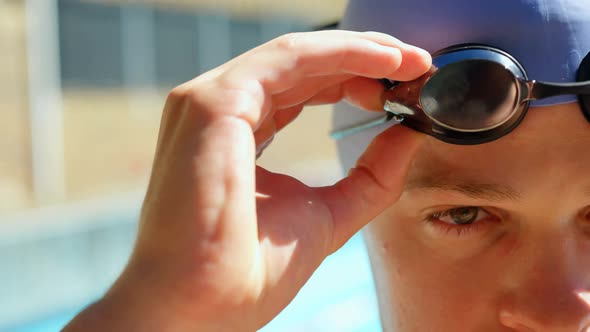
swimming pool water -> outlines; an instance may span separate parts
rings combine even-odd
[[[361,235],[356,235],[339,251],[328,257],[293,301],[278,317],[260,331],[265,332],[292,332],[299,331],[314,332],[318,331],[327,332],[333,331],[344,332],[366,332],[381,331],[374,285],[372,280],[369,262]],[[8,330],[12,332],[35,332],[58,331],[75,315],[79,308],[46,318],[42,318],[35,322],[31,322]]]

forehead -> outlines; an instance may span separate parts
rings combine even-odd
[[[461,146],[444,143],[429,137],[418,153],[406,180],[406,185],[412,187],[427,183],[436,183],[441,181],[454,182],[490,182],[519,187],[534,182],[550,180],[549,175],[559,174],[560,181],[590,176],[586,170],[590,165],[590,153],[586,153],[590,145],[590,126],[581,113],[579,105],[573,103],[547,107],[531,108],[522,123],[513,132],[498,140],[486,144],[471,146]]]

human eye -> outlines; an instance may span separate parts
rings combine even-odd
[[[476,231],[480,231],[489,226],[490,226],[490,223],[498,222],[500,219],[482,207],[474,206],[463,206],[432,212],[427,216],[426,221],[440,231],[447,233],[455,232],[456,235],[464,235]]]

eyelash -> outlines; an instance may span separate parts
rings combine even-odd
[[[489,215],[483,219],[474,222],[470,224],[453,224],[440,220],[440,218],[447,216],[453,211],[460,208],[465,208],[468,206],[461,206],[459,207],[454,207],[449,209],[432,212],[426,217],[424,221],[446,235],[447,234],[455,233],[456,236],[465,236],[475,232],[483,231],[485,228],[489,227],[491,223],[495,223],[499,221],[499,218],[495,216],[490,212],[482,207],[470,206],[478,209],[478,217],[481,212],[487,213]]]

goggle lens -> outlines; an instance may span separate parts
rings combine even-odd
[[[422,89],[420,97],[420,103],[424,112],[434,121],[447,128],[464,132],[484,131],[501,125],[511,118],[517,108],[519,89],[517,80],[512,72],[499,63],[487,60],[475,59],[448,64],[438,70],[431,76]]]

